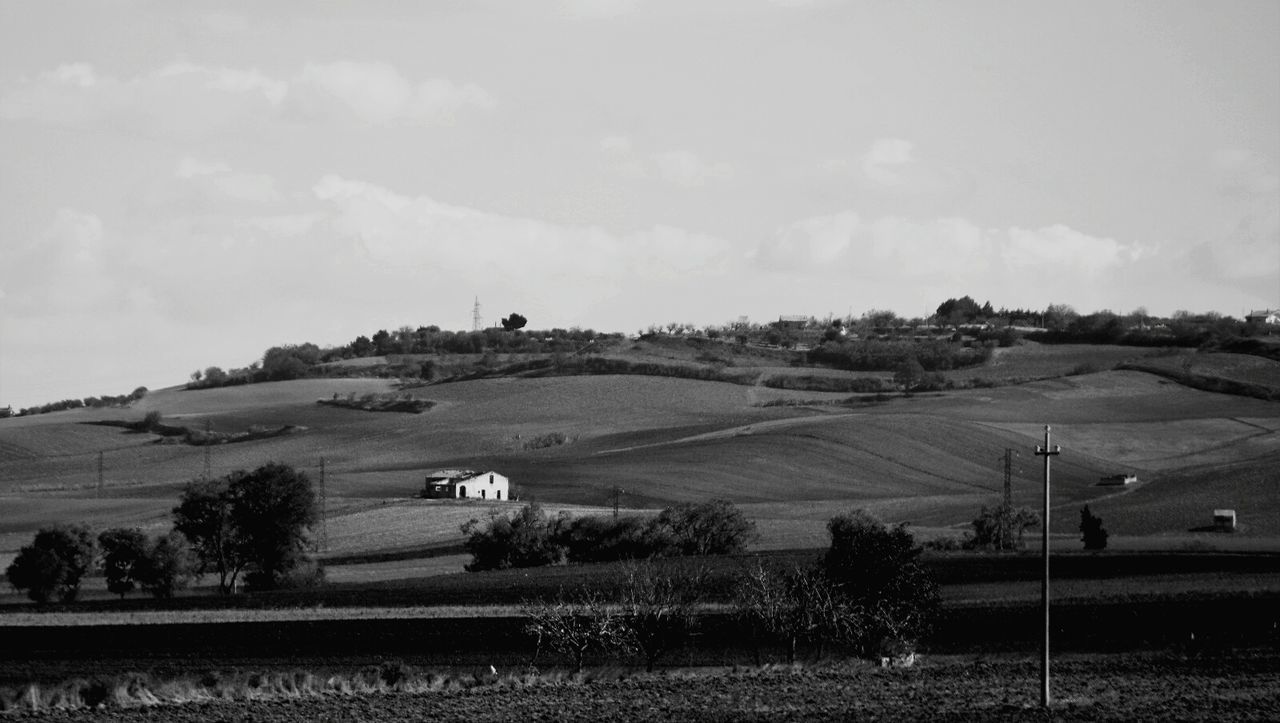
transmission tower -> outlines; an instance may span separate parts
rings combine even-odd
[[[475,299],[473,310],[473,331],[481,331],[483,328],[483,322],[481,314],[481,306],[478,300],[478,295]]]

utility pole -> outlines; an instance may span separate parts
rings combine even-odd
[[[1011,533],[1010,527],[1012,511],[1012,458],[1015,452],[1010,448],[1005,448],[1003,460],[1004,465],[1003,488],[1003,510],[999,517],[999,548],[1002,550],[1010,548],[1011,543],[1010,539]]]
[[[473,331],[483,331],[483,325],[481,313],[481,306],[478,300],[478,295],[475,299],[473,310]]]
[[[612,508],[614,520],[619,517],[619,512],[620,496],[623,490],[619,487],[615,485],[612,489]]]
[[[1060,446],[1050,446],[1050,425],[1044,427],[1044,445],[1036,447],[1035,455],[1044,457],[1044,492],[1042,530],[1043,576],[1041,592],[1044,625],[1042,646],[1041,677],[1041,705],[1045,708],[1049,707],[1051,699],[1049,677],[1050,653],[1050,605],[1049,601],[1050,557],[1049,535],[1050,519],[1050,458],[1061,453]]]
[[[320,464],[319,485],[321,533],[321,547],[322,551],[327,551],[328,542],[327,531],[327,499],[325,482],[326,472],[326,467],[325,458],[321,457]]]
[[[203,461],[203,476],[206,480],[211,478],[211,441],[210,437],[211,425],[211,420],[205,419],[205,439]]]

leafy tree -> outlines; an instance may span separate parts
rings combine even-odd
[[[508,317],[501,319],[501,324],[504,331],[514,331],[523,328],[527,323],[527,318],[517,313],[513,313]]]
[[[155,538],[150,544],[146,555],[138,571],[138,580],[143,588],[155,598],[164,599],[171,598],[176,590],[186,587],[194,573],[196,563],[191,549],[185,537],[175,531]]]
[[[1082,534],[1082,541],[1086,550],[1101,550],[1106,548],[1109,533],[1103,527],[1101,518],[1091,513],[1089,506],[1085,505],[1081,510],[1081,518],[1079,529]]]
[[[42,605],[55,595],[63,602],[71,602],[77,597],[82,576],[92,567],[95,555],[94,539],[89,530],[82,526],[56,526],[39,530],[30,545],[23,547],[5,572],[14,589],[26,590],[29,598]]]
[[[1001,551],[1009,551],[1021,549],[1024,544],[1025,530],[1040,524],[1040,518],[1035,512],[1026,507],[1016,508],[1003,502],[992,508],[984,506],[979,516],[972,521],[973,534],[968,546]]]
[[[615,606],[609,605],[599,592],[583,588],[567,597],[562,589],[554,601],[529,603],[524,606],[523,612],[530,619],[524,630],[536,639],[534,663],[545,646],[560,654],[573,657],[575,673],[581,672],[586,654],[593,650],[603,651],[627,646],[627,631]]]
[[[141,576],[149,551],[149,539],[140,529],[113,528],[104,531],[98,535],[98,543],[103,555],[103,568],[108,590],[122,597],[136,588]]]
[[[902,387],[904,392],[909,393],[921,384],[925,377],[925,370],[916,356],[908,355],[901,360],[894,371],[894,381]]]
[[[549,520],[538,504],[524,505],[513,517],[493,512],[485,522],[473,518],[462,526],[462,532],[469,537],[464,544],[465,550],[473,556],[473,561],[465,566],[468,571],[473,571],[540,566],[559,562],[564,553],[555,540],[556,536],[553,521]]]
[[[696,504],[686,503],[664,509],[655,520],[655,528],[662,533],[669,535],[673,553],[683,555],[731,554],[744,551],[747,545],[757,537],[754,523],[746,518],[732,502],[720,499]]]
[[[854,638],[853,642],[863,655],[878,655],[888,646],[909,648],[926,633],[939,606],[938,587],[917,560],[922,551],[904,525],[888,527],[862,509],[833,517],[828,524],[832,544],[823,559],[823,571],[848,607],[840,614],[846,621],[843,625]]]
[[[237,577],[249,561],[246,547],[234,520],[229,476],[215,479],[193,481],[184,488],[178,505],[174,510],[174,529],[187,539],[198,560],[197,571],[201,573],[212,571],[218,575],[220,592],[228,594],[234,591]]]
[[[231,501],[231,513],[235,528],[246,556],[255,568],[249,579],[254,587],[268,589],[278,587],[287,573],[306,560],[310,545],[309,528],[318,518],[318,510],[311,482],[306,474],[284,464],[268,463],[248,473],[236,473],[231,476],[227,491]]]
[[[197,480],[187,485],[175,511],[175,529],[187,538],[200,562],[199,571],[213,570],[219,575],[219,589],[225,593],[233,592],[238,575],[247,568],[253,567],[250,581],[255,587],[270,588],[278,586],[289,572],[306,561],[309,528],[318,517],[315,497],[309,477],[287,465],[269,462],[251,472],[239,471],[215,480]]]

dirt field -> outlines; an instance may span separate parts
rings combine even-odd
[[[812,721],[816,720],[1053,721],[1268,721],[1280,718],[1280,660],[1273,653],[1224,657],[1190,657],[1166,655],[1110,655],[1076,656],[1056,660],[1052,668],[1053,705],[1047,712],[1039,707],[1039,667],[1035,657],[923,658],[909,669],[880,669],[861,663],[691,671],[644,674],[613,670],[594,671],[581,678],[490,675],[486,672],[438,681],[439,690],[358,695],[331,694],[260,701],[201,702],[170,706],[49,714],[40,720],[75,721],[179,721],[210,720],[290,723],[303,720],[380,721],[461,720],[474,721]]]

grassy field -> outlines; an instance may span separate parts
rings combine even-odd
[[[1050,376],[1031,383],[838,405],[847,395],[643,376],[594,376],[486,379],[416,388],[415,395],[438,403],[424,414],[370,413],[318,406],[317,399],[392,391],[391,381],[368,379],[307,380],[196,391],[159,390],[128,410],[79,410],[0,421],[0,563],[45,523],[82,521],[99,528],[124,524],[161,530],[182,486],[208,468],[214,475],[280,460],[305,470],[317,480],[324,458],[329,553],[346,554],[459,542],[458,526],[473,513],[413,501],[426,471],[449,467],[490,467],[510,475],[522,500],[600,508],[609,504],[616,488],[624,508],[653,511],[672,503],[722,497],[738,502],[759,525],[761,550],[822,545],[826,520],[836,511],[864,506],[890,521],[908,521],[929,536],[962,530],[980,507],[999,499],[1003,450],[1016,449],[1014,492],[1017,503],[1038,506],[1040,468],[1031,452],[1048,423],[1064,453],[1054,460],[1054,532],[1073,534],[1080,504],[1089,503],[1117,539],[1149,538],[1160,548],[1193,533],[1215,507],[1236,507],[1243,527],[1236,539],[1280,539],[1280,403],[1193,390],[1148,373],[1110,371],[1056,378],[1079,367],[1104,368],[1149,351],[1134,348],[1025,345],[1003,350],[987,365],[972,371],[1005,381]],[[296,435],[206,448],[155,444],[156,436],[84,423],[105,419],[135,421],[151,410],[187,427],[237,432],[253,425],[297,425],[305,429]],[[693,364],[726,344],[705,348],[643,347],[633,354]],[[819,372],[779,366],[776,351],[733,359],[735,365],[770,374]],[[1229,370],[1260,367],[1235,355],[1198,354],[1193,363]],[[1137,472],[1142,483],[1131,490],[1097,487],[1098,477],[1119,471]],[[524,440],[551,433],[564,434],[569,444],[525,451]],[[773,400],[788,400],[797,406],[760,407]]]

